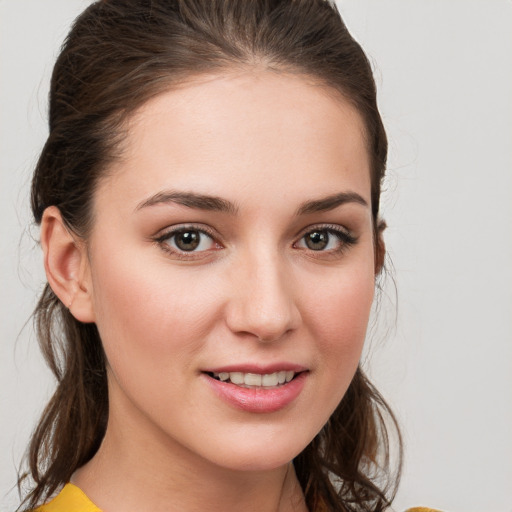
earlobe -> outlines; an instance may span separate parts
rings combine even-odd
[[[95,321],[89,265],[86,250],[85,243],[68,230],[57,207],[51,205],[44,212],[41,224],[41,243],[44,255],[44,265],[48,282],[54,293],[69,310],[76,319],[86,323]]]

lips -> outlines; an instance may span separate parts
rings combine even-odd
[[[268,413],[278,411],[290,405],[300,394],[309,373],[305,368],[293,365],[282,365],[262,368],[251,365],[242,367],[228,367],[202,372],[202,374],[210,387],[220,399],[231,406],[244,411],[254,413]]]

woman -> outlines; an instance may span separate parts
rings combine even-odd
[[[385,171],[387,144],[370,67],[361,47],[351,38],[333,4],[320,0],[251,1],[241,0],[107,0],[94,3],[76,20],[55,66],[50,93],[50,134],[37,165],[32,184],[32,208],[40,232],[48,284],[35,311],[39,340],[59,385],[34,434],[29,453],[30,475],[36,482],[24,505],[30,510],[60,494],[39,510],[234,510],[385,510],[392,501],[400,469],[388,467],[388,439],[383,416],[394,416],[358,367],[375,286],[384,261],[383,222],[379,217],[380,185]]]

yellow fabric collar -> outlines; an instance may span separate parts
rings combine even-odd
[[[51,501],[37,508],[35,512],[102,512],[97,506],[93,504],[82,490],[76,486],[68,482],[63,488],[58,495],[54,497]]]
[[[34,512],[102,512],[97,506],[93,504],[83,491],[78,487],[68,482],[63,488],[58,495],[54,497],[51,501],[37,508]],[[442,512],[440,511],[423,507],[409,508],[406,512]]]

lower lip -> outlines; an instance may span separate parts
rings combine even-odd
[[[303,389],[308,372],[302,372],[290,382],[274,388],[246,388],[235,385],[231,383],[223,382],[215,379],[206,374],[202,374],[216,394],[222,399],[231,405],[246,412],[259,413],[269,413],[278,411],[284,408],[296,399]]]

